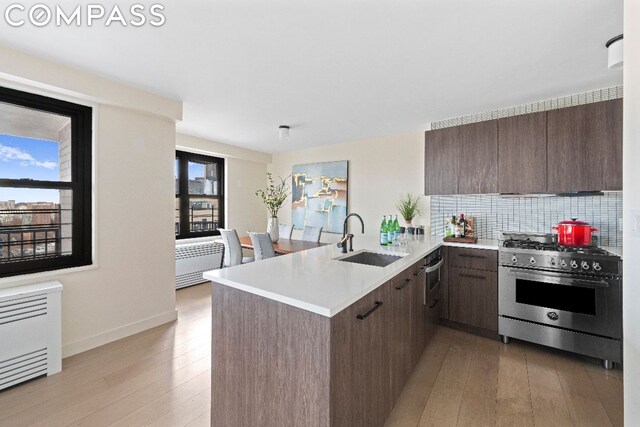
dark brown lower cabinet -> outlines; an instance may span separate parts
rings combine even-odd
[[[391,290],[388,283],[381,286],[366,296],[339,313],[331,319],[331,333],[332,337],[331,354],[331,426],[382,426],[392,407],[390,384],[391,378],[389,341],[393,317],[391,312],[394,305],[391,301]]]
[[[441,254],[444,260],[440,270],[441,278],[441,282],[439,288],[439,294],[440,298],[439,305],[439,315],[441,319],[449,320],[449,263],[449,254],[450,248],[445,246],[441,247]]]
[[[396,400],[400,394],[413,369],[414,352],[415,347],[412,339],[414,288],[414,278],[410,271],[398,276],[391,281],[389,296],[391,305],[389,326],[390,344],[390,391],[392,400]]]
[[[494,331],[497,331],[497,273],[493,271],[487,271],[456,267],[450,267],[449,272],[449,316],[450,320],[467,325]]]
[[[330,318],[219,284],[213,283],[212,314],[212,425],[221,426],[255,425],[266,426],[297,425],[330,427],[370,427],[383,426],[435,327],[438,315],[438,298],[431,298],[429,307],[424,304],[426,283],[421,261]]]
[[[429,341],[435,332],[439,322],[441,305],[441,300],[438,294],[434,292],[430,297],[427,302],[426,306],[424,306],[424,314],[425,334],[425,338],[427,342]]]
[[[424,268],[424,261],[415,264],[410,270],[410,274],[412,281],[411,312],[411,342],[412,346],[411,355],[411,362],[412,370],[418,362],[426,345],[427,338],[426,335],[426,326],[424,316],[424,297],[426,289],[426,280]]]

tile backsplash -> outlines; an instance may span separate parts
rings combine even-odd
[[[500,231],[551,232],[551,227],[566,219],[576,218],[589,223],[598,229],[599,244],[603,246],[622,246],[622,231],[619,224],[622,217],[622,192],[606,192],[602,195],[575,196],[537,195],[504,196],[500,195],[467,195],[431,196],[431,235],[443,237],[445,220],[452,215],[462,213],[474,217],[475,235],[480,239],[498,239]]]

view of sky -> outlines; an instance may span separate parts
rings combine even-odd
[[[59,180],[58,142],[39,140],[0,134],[0,178],[17,179],[26,178],[36,180]],[[59,190],[5,188],[0,188],[0,201],[13,200],[17,202],[33,202],[44,201],[57,203],[59,199]]]
[[[202,178],[206,176],[206,164],[201,163],[188,162],[188,168],[189,180],[193,180],[197,178]],[[178,175],[178,163],[177,158],[174,163],[174,175],[177,179]]]

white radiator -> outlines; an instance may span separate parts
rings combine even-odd
[[[62,285],[56,281],[42,283],[4,289],[0,289],[0,390],[42,375],[51,375],[61,371],[61,299]]]
[[[220,268],[222,263],[222,259],[225,246],[221,243],[210,241],[204,242],[176,245],[176,287],[177,289],[205,282],[202,276],[204,272]]]

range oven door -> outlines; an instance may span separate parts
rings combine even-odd
[[[622,325],[621,282],[619,278],[607,278],[583,276],[545,271],[500,267],[499,276],[499,315],[520,319],[612,338],[622,338]]]

